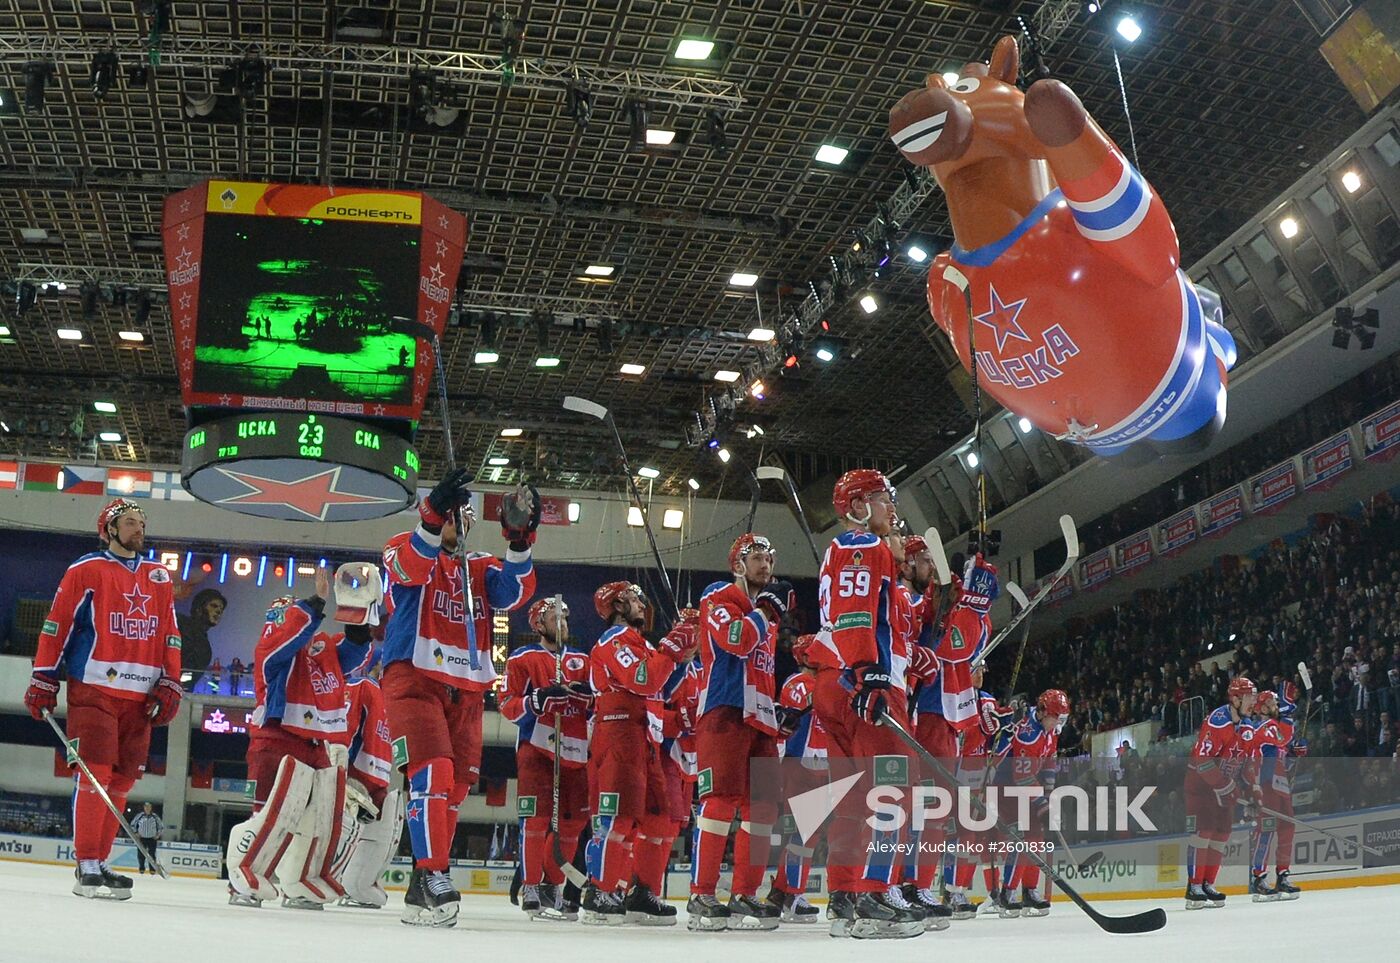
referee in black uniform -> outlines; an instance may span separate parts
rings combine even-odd
[[[155,814],[151,803],[147,802],[143,807],[143,811],[132,820],[132,826],[146,851],[155,859],[158,840],[163,828],[162,820]],[[155,874],[156,870],[152,865],[148,870],[144,853],[138,848],[137,855],[139,872]]]

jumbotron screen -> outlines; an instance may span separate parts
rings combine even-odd
[[[466,218],[419,192],[210,180],[165,199],[163,236],[182,393],[187,409],[199,409],[198,421],[227,409],[285,410],[416,421],[425,399],[433,360],[430,341],[421,337],[422,325],[443,332],[466,240]]]
[[[301,218],[242,216],[208,217],[205,226],[205,251],[218,251],[217,270],[208,270],[201,285],[193,380],[194,392],[253,397],[298,398],[408,405],[412,398],[415,338],[391,327],[393,317],[412,317],[416,311],[420,232],[417,226]]]

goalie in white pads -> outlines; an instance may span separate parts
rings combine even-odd
[[[345,608],[335,614],[348,620],[346,636],[338,640],[317,632],[331,588],[324,568],[317,571],[315,594],[304,600],[286,596],[273,600],[254,654],[255,709],[247,759],[254,809],[252,817],[231,830],[227,855],[232,904],[257,906],[281,892],[286,906],[315,909],[344,894],[331,869],[344,829],[347,704],[344,677],[366,659],[371,640],[368,619],[358,610],[376,611],[383,593],[377,569],[367,563],[348,563],[336,573],[337,594]]]

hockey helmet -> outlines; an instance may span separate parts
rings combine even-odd
[[[775,557],[775,552],[770,541],[767,537],[746,533],[735,539],[728,556],[730,571],[734,572],[740,568],[747,556],[755,552],[766,552],[771,557]]]
[[[1244,676],[1238,676],[1230,681],[1227,691],[1228,698],[1233,699],[1237,697],[1253,696],[1257,694],[1257,689],[1254,683],[1248,678]]]
[[[798,665],[804,667],[812,667],[811,656],[811,648],[817,641],[817,636],[813,634],[806,634],[795,637],[791,645],[791,652]]]
[[[922,536],[916,535],[908,535],[903,540],[903,550],[906,561],[911,561],[915,556],[930,551],[926,541]]]
[[[833,505],[840,518],[862,525],[869,523],[869,512],[863,520],[852,516],[852,501],[856,498],[868,498],[883,491],[888,493],[892,501],[896,501],[896,491],[884,474],[875,469],[853,469],[843,474],[836,482],[833,493]]]
[[[647,606],[647,599],[639,585],[625,581],[616,581],[605,584],[595,591],[594,596],[595,610],[600,618],[607,622],[611,621],[614,614],[613,604],[624,594],[628,592],[633,592],[643,605]]]
[[[1253,711],[1262,715],[1269,715],[1276,714],[1280,708],[1275,691],[1266,689],[1259,692],[1256,697],[1253,707]]]
[[[1049,689],[1042,692],[1037,701],[1037,712],[1042,719],[1049,716],[1056,716],[1065,717],[1069,715],[1070,709],[1070,702],[1067,695],[1063,690],[1055,689]]]
[[[529,608],[527,616],[527,621],[531,630],[540,635],[546,635],[546,626],[552,629],[556,628],[556,619],[560,618],[567,619],[569,615],[569,609],[567,603],[560,597],[551,596],[536,600]],[[557,601],[560,612],[554,611]]]
[[[100,540],[107,541],[110,537],[110,526],[114,524],[123,516],[134,512],[140,515],[143,521],[147,518],[143,509],[137,502],[120,497],[111,501],[102,509],[97,518],[97,534]]]

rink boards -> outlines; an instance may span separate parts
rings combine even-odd
[[[1343,837],[1341,842],[1299,826],[1295,839],[1292,868],[1311,889],[1400,883],[1400,806],[1388,806],[1331,816],[1304,818],[1306,824]],[[1090,873],[1082,876],[1062,851],[1055,856],[1056,869],[1081,893],[1101,898],[1142,899],[1178,896],[1185,886],[1185,833],[1142,841],[1126,841],[1075,848],[1075,858],[1082,861],[1098,850],[1105,854]],[[0,859],[37,863],[71,865],[75,857],[69,840],[0,833]],[[219,878],[222,866],[222,850],[210,845],[162,842],[158,856],[173,875]],[[515,871],[512,861],[452,861],[452,879],[463,893],[507,894]],[[1246,889],[1249,827],[1240,823],[1232,835],[1219,883],[1224,892],[1242,892]],[[383,876],[386,889],[405,889],[412,866],[410,858],[395,858]],[[117,870],[133,871],[137,868],[136,847],[120,840],[114,845],[111,863]],[[667,895],[675,900],[689,891],[689,867],[680,863],[667,877]],[[824,875],[821,867],[813,867],[808,889],[815,897],[823,893]],[[1360,852],[1358,842],[1382,851],[1384,858]]]

